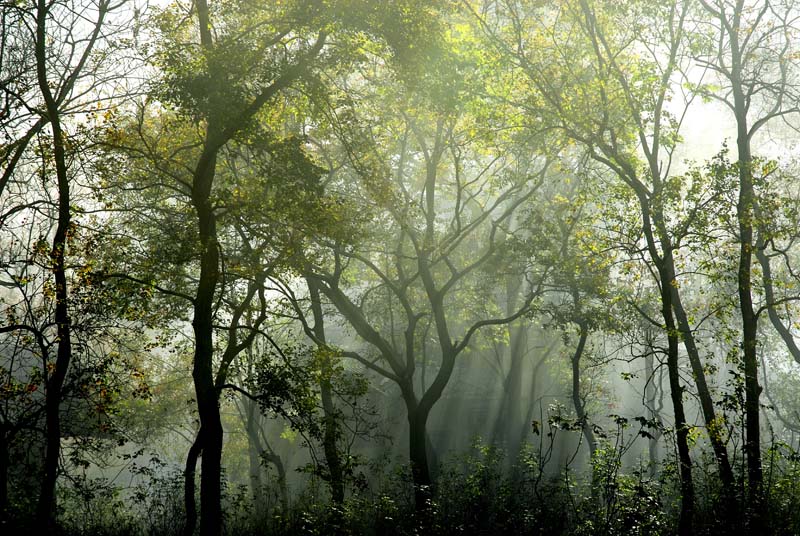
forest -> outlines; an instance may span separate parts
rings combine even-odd
[[[0,0],[0,533],[74,536],[371,535],[800,535],[800,179],[800,3],[783,0]]]

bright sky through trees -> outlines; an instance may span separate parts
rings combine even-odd
[[[800,110],[800,7],[792,0],[280,0],[12,0],[0,3],[0,524],[8,533],[141,535],[426,534],[797,534],[800,456],[800,195],[797,157]]]

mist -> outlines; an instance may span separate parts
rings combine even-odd
[[[567,0],[551,3],[528,0],[442,1],[403,0],[135,2],[131,0],[21,0],[0,7],[0,533],[66,535],[584,535],[799,534],[800,417],[797,135],[800,120],[799,7],[789,0]]]

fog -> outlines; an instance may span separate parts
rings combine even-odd
[[[420,0],[236,1],[24,0],[0,4],[0,533],[109,536],[573,534],[630,535],[799,534],[800,413],[797,135],[800,118],[798,8],[791,0],[702,0],[426,1]]]

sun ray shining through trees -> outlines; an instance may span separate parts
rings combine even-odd
[[[800,180],[800,5],[793,0],[163,0],[8,0],[0,2],[0,533],[139,535],[337,535],[576,534],[585,535],[800,534]]]

